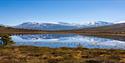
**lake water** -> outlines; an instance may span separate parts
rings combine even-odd
[[[32,35],[15,35],[11,36],[13,41],[17,43],[14,44],[18,46],[21,45],[27,45],[32,46],[47,47],[55,48],[62,47],[75,47],[82,46],[88,48],[99,48],[114,49],[125,49],[125,41],[114,40],[105,38],[101,38],[97,37],[87,36],[72,34],[36,34]]]

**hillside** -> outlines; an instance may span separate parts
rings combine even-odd
[[[103,33],[107,34],[105,33],[110,34],[124,34],[125,32],[125,23],[121,23],[119,24],[115,24],[106,26],[94,27],[81,29],[73,30],[68,30],[67,32],[81,33],[87,33],[94,34],[99,33],[97,34],[102,33]],[[64,30],[63,29],[63,31],[64,31]],[[66,30],[65,29],[65,31],[66,31]]]
[[[85,30],[98,31],[111,32],[125,32],[125,23],[119,23],[121,24],[116,24],[107,26],[103,26],[94,28],[89,28],[87,29],[88,28],[82,30]]]
[[[35,34],[40,33],[45,33],[47,31],[37,30],[25,29],[21,29],[8,27],[0,26],[0,34],[32,34],[37,33]]]

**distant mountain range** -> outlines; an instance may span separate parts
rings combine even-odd
[[[77,24],[71,23],[60,22],[48,23],[42,23],[30,22],[26,22],[12,27],[17,28],[28,29],[41,30],[66,30],[79,29],[85,28],[96,27],[103,26],[112,25],[113,23],[101,21],[96,21],[98,22],[91,22],[87,23],[83,24],[85,23],[81,24]]]
[[[116,23],[112,25],[104,26],[97,27],[82,29],[85,30],[94,31],[98,31],[103,32],[101,31],[105,32],[109,32],[114,33],[116,32],[121,33],[125,33],[125,23]]]

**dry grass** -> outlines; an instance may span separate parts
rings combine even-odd
[[[14,46],[12,47],[1,47],[0,50],[0,63],[125,63],[125,50],[114,50],[98,49],[94,49],[78,48],[53,48],[41,47],[25,46]]]

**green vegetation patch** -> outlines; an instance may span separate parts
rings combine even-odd
[[[11,46],[13,43],[14,45],[14,43],[11,39],[10,35],[6,34],[0,34],[1,39],[3,42],[4,43],[0,45],[3,46]]]

